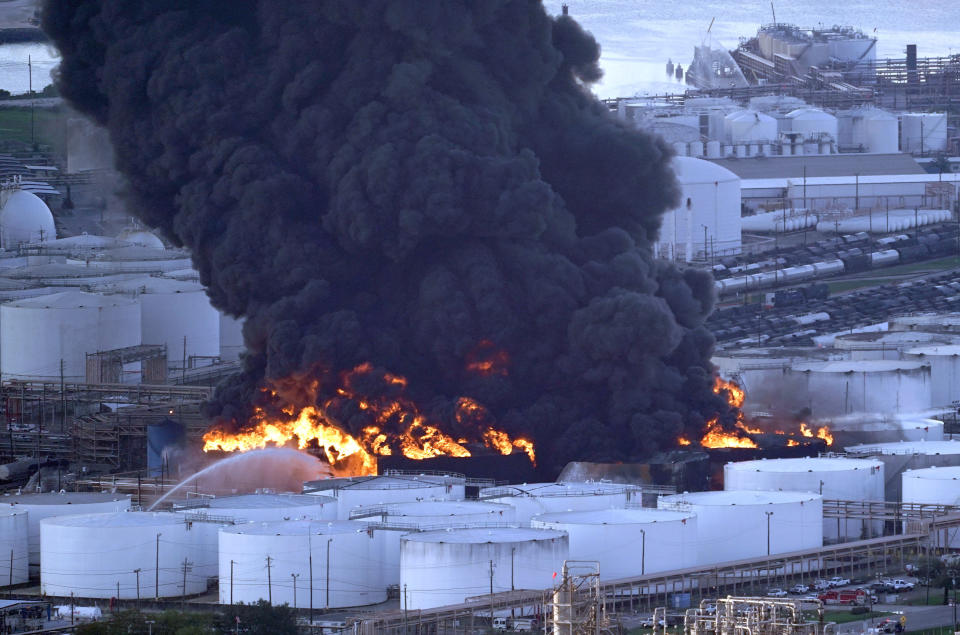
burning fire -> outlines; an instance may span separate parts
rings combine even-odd
[[[295,443],[300,450],[315,445],[322,451],[330,465],[345,473],[368,475],[377,473],[377,456],[390,456],[398,452],[410,459],[421,460],[443,455],[469,458],[472,454],[465,444],[476,442],[507,456],[517,450],[525,452],[535,466],[534,444],[527,439],[509,437],[508,433],[488,425],[489,415],[485,408],[474,400],[464,397],[458,400],[455,415],[456,422],[469,433],[459,438],[452,437],[427,420],[414,403],[402,394],[407,383],[405,378],[387,373],[380,377],[396,394],[371,397],[359,394],[356,385],[359,379],[373,376],[371,364],[362,364],[344,375],[336,394],[321,405],[312,405],[298,408],[288,405],[281,410],[283,416],[269,416],[263,408],[256,408],[248,426],[236,433],[215,429],[204,434],[204,451],[241,452],[273,445],[280,446]],[[356,435],[348,434],[330,413],[337,406],[341,406],[347,401],[351,402],[372,421]],[[315,393],[318,384],[314,380],[306,392]],[[277,391],[266,390],[271,399],[279,399]]]
[[[483,376],[507,375],[510,359],[507,352],[496,348],[493,342],[489,340],[481,340],[467,356],[466,370]]]
[[[720,423],[718,417],[714,417],[706,423],[700,445],[705,448],[758,448],[757,443],[748,435],[763,434],[763,430],[751,427],[746,423],[741,409],[745,398],[745,391],[735,383],[716,377],[714,381],[713,392],[717,394],[724,394],[728,404],[737,410],[737,419],[733,430],[725,430]],[[822,439],[828,446],[833,444],[833,437],[826,425],[814,431],[809,428],[806,423],[800,423],[799,434],[804,437]],[[682,436],[677,439],[678,446],[692,446],[691,440]],[[799,441],[790,437],[787,441],[787,447],[799,446]],[[784,430],[776,430],[772,434],[789,435]]]

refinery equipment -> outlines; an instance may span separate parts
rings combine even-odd
[[[387,583],[384,579],[382,557],[382,533],[371,530],[363,523],[352,521],[323,521],[292,521],[251,523],[222,529],[220,533],[219,560],[219,600],[221,604],[252,603],[263,600],[276,604],[286,603],[292,607],[322,609],[377,604],[386,601]]]
[[[960,441],[950,440],[937,441],[911,441],[865,444],[845,447],[847,454],[852,457],[875,457],[884,463],[884,471],[886,483],[885,500],[897,502],[902,501],[901,490],[902,474],[908,470],[918,470],[922,468],[960,466]]]
[[[656,254],[663,258],[689,261],[718,259],[722,256],[741,253],[741,230],[740,179],[732,172],[714,163],[696,158],[679,156],[674,158],[672,164],[681,187],[680,205],[664,214],[658,241],[655,247]]]
[[[462,475],[440,474],[406,474],[397,472],[379,476],[366,476],[326,479],[304,483],[304,494],[319,494],[336,498],[338,502],[337,518],[343,520],[349,519],[351,511],[357,507],[429,500],[464,500],[466,479]]]
[[[572,559],[598,562],[600,579],[605,580],[640,576],[661,571],[694,567],[697,563],[697,518],[692,512],[677,512],[653,509],[630,508],[572,512],[554,512],[535,516],[530,523],[532,527],[566,532],[569,537],[569,554]]]
[[[516,522],[526,526],[533,517],[543,513],[565,511],[587,511],[625,508],[633,492],[636,488],[630,485],[601,482],[561,482],[557,483],[536,483],[489,488],[485,488],[480,491],[480,498],[487,501],[506,504],[516,509]]]
[[[820,547],[823,541],[823,521],[822,498],[819,494],[781,491],[703,491],[660,497],[657,508],[695,514],[697,518],[698,566]]]
[[[207,578],[195,571],[194,566],[201,554],[202,546],[195,531],[182,515],[165,512],[117,512],[53,517],[41,521],[41,592],[46,595],[64,597],[138,599],[193,595],[207,590]]]
[[[516,589],[542,589],[550,587],[569,554],[569,544],[566,532],[543,529],[521,528],[478,528],[474,529],[452,529],[408,534],[401,539],[401,602],[409,611],[465,602],[466,598]]]
[[[38,567],[41,563],[40,524],[43,519],[70,515],[121,512],[131,508],[131,495],[90,492],[61,492],[46,493],[7,494],[0,498],[1,503],[13,510],[26,512],[28,521],[29,564],[33,567]]]
[[[836,624],[823,622],[823,605],[816,600],[818,619],[808,619],[804,614],[801,599],[778,599],[763,597],[727,597],[714,600],[703,600],[698,608],[687,610],[684,615],[683,630],[685,635],[736,635],[742,633],[753,635],[833,635],[836,631]],[[661,608],[654,613],[655,622],[660,615],[665,617],[665,609]]]
[[[750,490],[815,492],[828,499],[864,501],[884,501],[884,464],[876,459],[855,459],[836,457],[796,458],[747,461],[727,463],[724,467],[724,490]],[[858,540],[881,535],[883,530],[882,521],[870,523],[855,518],[841,522],[830,519],[823,519],[823,536],[825,541]]]

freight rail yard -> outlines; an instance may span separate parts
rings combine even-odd
[[[960,149],[957,55],[877,59],[877,36],[846,27],[803,29],[775,20],[731,52],[701,40],[686,78],[698,88],[681,94],[595,99],[600,46],[577,22],[578,7],[535,2],[463,3],[447,13],[424,3],[250,3],[223,11],[208,3],[48,2],[15,3],[60,66],[39,102],[30,59],[28,91],[0,103],[0,588],[0,632],[175,632],[161,621],[179,614],[195,632],[260,632],[253,614],[290,618],[277,632],[322,635],[476,635],[493,632],[573,634],[820,635],[914,631],[904,606],[948,601],[960,559]]]

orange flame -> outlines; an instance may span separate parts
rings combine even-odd
[[[749,426],[746,422],[741,409],[745,399],[745,391],[734,382],[715,377],[713,389],[714,394],[724,394],[727,403],[733,408],[737,409],[737,419],[733,430],[726,430],[721,426],[717,417],[712,418],[706,423],[700,445],[706,448],[758,448],[756,442],[747,435],[765,433],[762,429]],[[824,441],[828,446],[833,444],[833,437],[827,426],[822,426],[814,432],[804,422],[799,425],[799,434],[808,438],[818,438]],[[688,446],[692,443],[687,437],[682,436],[677,439],[678,446]],[[796,439],[791,438],[787,440],[787,447],[794,447],[800,445]],[[790,436],[790,434],[782,430],[775,430],[773,434]]]
[[[496,348],[493,342],[489,340],[481,340],[467,356],[466,369],[470,372],[485,376],[499,375],[506,376],[508,372],[508,368],[510,361],[509,355],[506,351]]]
[[[488,425],[489,416],[487,410],[474,400],[464,397],[457,400],[456,421],[470,433],[466,436],[455,439],[427,420],[414,403],[402,395],[369,397],[358,395],[354,385],[360,376],[373,372],[372,365],[365,363],[344,374],[342,385],[336,389],[336,395],[320,406],[306,406],[297,411],[293,405],[287,404],[280,410],[288,419],[269,418],[262,408],[256,408],[247,428],[235,433],[214,429],[204,435],[204,451],[241,452],[273,445],[280,446],[295,443],[301,450],[316,444],[332,466],[357,475],[377,474],[377,456],[389,456],[398,451],[407,458],[420,460],[443,455],[469,457],[472,453],[463,445],[472,442],[481,443],[503,454],[510,454],[516,449],[525,452],[535,466],[534,444],[528,440],[520,438],[513,439],[506,433]],[[362,428],[359,435],[350,435],[328,414],[334,401],[349,399],[376,423]],[[394,387],[390,392],[402,392],[406,388],[407,379],[384,372],[382,380]],[[312,380],[305,393],[315,392],[318,382]],[[278,398],[277,391],[265,390],[274,398]],[[285,386],[293,381],[284,379]]]

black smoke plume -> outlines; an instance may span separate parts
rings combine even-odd
[[[656,261],[650,252],[664,211],[679,198],[666,143],[618,123],[584,87],[600,77],[598,44],[571,17],[550,17],[535,0],[250,0],[50,0],[44,8],[43,27],[63,55],[56,86],[74,107],[108,128],[135,214],[190,250],[214,305],[247,320],[244,333],[249,351],[243,373],[220,388],[208,411],[225,426],[243,426],[265,383],[306,374],[318,380],[320,397],[334,389],[339,373],[364,362],[409,378],[408,392],[432,419],[453,427],[452,406],[460,395],[479,400],[504,430],[534,437],[544,470],[555,471],[567,460],[623,460],[673,445],[678,434],[698,435],[706,418],[725,408],[711,390],[711,337],[702,324],[713,305],[709,276]],[[480,344],[509,355],[507,372],[480,374],[465,368]],[[352,433],[365,423],[361,412],[335,412]]]

